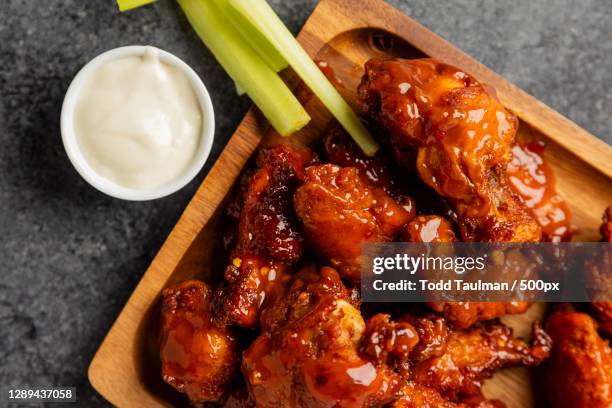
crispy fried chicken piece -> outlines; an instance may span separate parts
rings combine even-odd
[[[443,318],[434,316],[427,318],[413,318],[407,317],[402,321],[393,321],[387,314],[377,314],[367,320],[365,332],[361,342],[361,354],[368,357],[377,366],[387,365],[394,368],[402,377],[404,384],[396,395],[391,407],[412,407],[416,408],[429,407],[435,408],[444,407],[457,407],[480,406],[485,407],[490,405],[480,405],[484,400],[472,404],[455,403],[444,397],[434,389],[412,381],[410,369],[414,361],[421,361],[433,355],[440,355],[444,353],[448,340],[449,331],[448,326]]]
[[[544,385],[547,397],[554,408],[608,408],[612,406],[612,350],[609,344],[600,337],[597,332],[597,324],[591,317],[586,314],[575,311],[570,307],[566,307],[553,313],[549,318],[546,325],[547,331],[553,340],[553,347],[551,357],[544,367]]]
[[[399,233],[400,229],[410,218],[410,213],[397,203],[381,188],[372,188],[360,178],[355,168],[351,167],[343,168],[329,164],[306,168],[306,181],[296,192],[294,197],[295,209],[299,218],[302,222],[306,238],[311,247],[340,271],[343,276],[353,281],[360,280],[361,244],[365,242],[383,242],[390,241]]]
[[[280,287],[291,271],[290,265],[259,255],[244,254],[233,257],[230,265],[226,268],[224,276],[225,280],[217,287],[213,304],[213,308],[216,322],[220,325],[234,324],[241,327],[250,328],[254,327],[258,324],[257,320],[261,306],[268,298],[275,296],[276,292],[282,290]]]
[[[225,272],[225,281],[217,290],[214,305],[216,316],[221,324],[234,324],[244,327],[252,327],[256,325],[260,306],[275,289],[282,277],[290,271],[290,265],[301,257],[303,249],[303,240],[298,231],[292,198],[295,190],[304,177],[304,167],[313,158],[309,150],[298,150],[286,145],[276,145],[261,150],[257,161],[258,169],[250,178],[244,193],[244,202],[241,208],[235,248],[232,254],[230,263]]]
[[[536,322],[533,326],[532,344],[530,345],[520,339],[513,337],[512,329],[497,321],[489,321],[461,330],[451,330],[445,345],[441,347],[439,339],[445,337],[445,331],[441,329],[439,321],[437,331],[441,331],[442,335],[431,336],[434,347],[421,346],[412,356],[413,362],[410,372],[410,377],[414,382],[436,390],[445,398],[455,401],[480,396],[482,381],[491,377],[494,371],[501,368],[520,365],[533,366],[538,365],[550,355],[551,340]],[[425,323],[423,321],[432,317],[409,318],[417,328]],[[419,350],[426,355],[418,355]],[[427,338],[423,336],[422,341],[426,342]]]
[[[453,224],[448,220],[443,217],[435,215],[430,215],[428,216],[418,216],[403,227],[400,236],[402,241],[407,242],[439,243],[444,242],[454,242],[458,241],[454,229]]]
[[[364,112],[389,133],[390,143],[397,161],[405,165],[415,167],[411,151],[417,148],[416,169],[421,179],[438,193],[451,201],[458,216],[462,238],[467,241],[524,242],[540,241],[541,230],[522,201],[509,187],[505,173],[518,124],[516,117],[507,111],[488,89],[466,73],[433,59],[409,60],[396,59],[384,60],[372,59],[365,64],[366,72],[358,89],[361,106]]]
[[[287,145],[276,145],[260,150],[257,161],[258,171],[251,177],[240,217],[237,246],[235,250],[235,254],[250,253],[268,256],[278,261],[295,262],[301,257],[302,249],[302,238],[297,229],[292,200],[294,191],[304,178],[304,168],[312,159],[312,153],[306,149],[299,150]]]
[[[294,301],[287,310],[285,323],[277,325],[275,330],[261,334],[244,353],[242,367],[250,392],[258,407],[361,407],[380,406],[391,401],[399,385],[399,375],[385,365],[378,367],[360,355],[358,348],[365,329],[365,323],[358,309],[352,305],[348,290],[344,289],[337,272],[330,268],[322,268],[320,282],[300,284],[294,288],[299,294],[287,296]]]
[[[600,330],[608,335],[612,335],[612,301],[607,300],[612,296],[612,256],[609,251],[604,251],[602,258],[595,260],[587,260],[585,267],[585,274],[588,288],[591,290],[591,294],[593,299],[592,306],[595,316],[598,321]],[[612,242],[612,205],[609,205],[604,213],[600,230],[604,242]]]
[[[228,391],[229,384],[237,373],[240,357],[236,338],[229,328],[215,326],[212,322],[210,307],[212,292],[211,287],[200,281],[192,280],[164,289],[163,296],[160,341],[160,352],[163,379],[179,391],[186,394],[193,405],[198,405],[204,402],[218,402],[223,400]]]

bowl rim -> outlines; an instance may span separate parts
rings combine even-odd
[[[116,198],[131,201],[146,201],[164,197],[174,193],[182,188],[195,178],[204,166],[210,154],[214,138],[215,124],[213,105],[207,89],[201,79],[191,67],[178,57],[164,50],[148,45],[130,45],[116,48],[106,51],[95,57],[81,68],[72,80],[65,95],[61,109],[60,124],[63,145],[70,161],[81,177],[92,186],[103,193]],[[122,186],[98,174],[91,166],[82,152],[76,137],[74,115],[77,100],[84,85],[94,72],[108,62],[131,56],[143,56],[147,47],[157,48],[161,61],[179,69],[188,79],[198,100],[202,116],[202,123],[199,144],[190,164],[174,179],[155,188],[139,189]]]

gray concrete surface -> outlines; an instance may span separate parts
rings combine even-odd
[[[45,385],[78,387],[79,406],[107,406],[103,399],[87,384],[86,369],[91,357],[162,242],[249,105],[248,99],[235,97],[232,84],[197,39],[172,0],[161,0],[154,5],[120,16],[112,0],[3,0],[0,6],[0,385],[11,387]],[[214,149],[206,169],[188,187],[170,197],[149,203],[131,203],[108,198],[87,185],[71,166],[63,150],[59,132],[59,116],[62,99],[71,78],[83,64],[102,51],[124,44],[153,44],[177,54],[194,67],[208,85],[216,109],[217,131]],[[612,2],[605,0],[494,0],[396,0],[391,3],[604,140],[612,143],[612,33]],[[274,0],[273,5],[292,30],[296,32],[317,2],[313,0]]]

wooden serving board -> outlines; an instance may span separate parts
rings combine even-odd
[[[325,61],[334,71],[341,85],[341,93],[353,105],[355,101],[357,84],[363,72],[363,62],[372,57],[396,56],[405,58],[434,57],[458,67],[495,88],[503,104],[520,118],[520,132],[545,139],[547,146],[547,159],[556,172],[558,190],[570,204],[574,222],[581,230],[574,240],[583,241],[598,240],[598,227],[603,210],[612,200],[612,148],[411,19],[380,0],[323,0],[316,8],[298,36],[299,41],[313,58]],[[253,108],[245,117],[160,250],[98,350],[89,368],[89,379],[94,388],[114,405],[121,407],[155,407],[186,406],[186,399],[161,381],[156,332],[160,309],[160,292],[167,285],[192,277],[215,281],[222,276],[225,260],[220,255],[221,233],[220,216],[229,193],[242,168],[260,144],[279,140]],[[485,387],[486,396],[502,399],[510,407],[542,406],[536,398],[537,390],[525,369],[513,369],[500,372]],[[331,118],[314,97],[306,106],[314,121],[287,142],[307,145],[315,142]],[[535,305],[524,315],[511,317],[507,320],[519,334],[528,334],[529,323],[542,315],[544,305]]]

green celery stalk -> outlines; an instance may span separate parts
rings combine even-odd
[[[232,7],[229,4],[228,0],[214,0],[227,19],[242,36],[243,38],[275,72],[279,72],[288,66],[287,62],[273,45],[266,39],[264,35],[260,32],[245,18]]]
[[[310,117],[283,81],[243,39],[237,30],[224,19],[224,15],[214,2],[209,0],[177,0],[195,31],[239,88],[245,91],[280,135],[286,136],[300,129],[310,121]]]
[[[153,2],[157,0],[117,0],[117,3],[120,11],[123,12],[132,9],[140,7]]]
[[[228,0],[230,5],[240,13],[270,41],[304,82],[321,101],[352,137],[355,141],[367,155],[372,155],[380,148],[357,116],[346,102],[313,61],[265,0]]]

